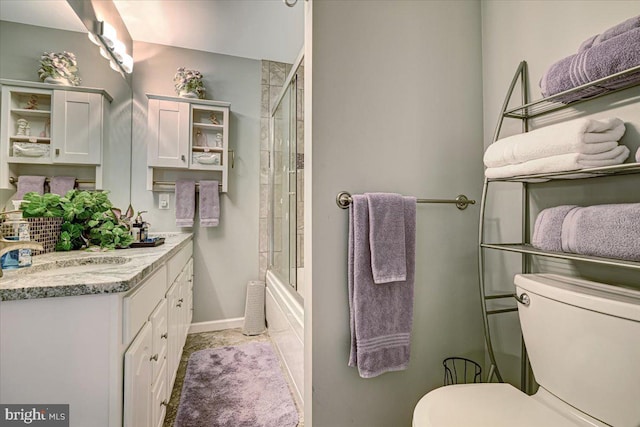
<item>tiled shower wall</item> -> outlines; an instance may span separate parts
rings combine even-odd
[[[281,92],[286,78],[290,72],[292,64],[262,60],[261,94],[260,161],[260,171],[259,248],[259,273],[262,281],[264,280],[268,263],[269,239],[268,235],[269,195],[269,158],[270,112],[278,96]],[[296,235],[297,257],[297,267],[303,267],[304,256],[303,251],[304,212],[303,208],[304,190],[303,172],[304,164],[304,142],[303,81],[303,67],[301,66],[297,73],[298,84],[297,89],[296,121],[297,133],[297,168],[299,172],[297,176],[297,230]],[[276,222],[274,249],[276,259],[281,256],[281,226]],[[275,212],[275,217],[279,217],[283,212]]]

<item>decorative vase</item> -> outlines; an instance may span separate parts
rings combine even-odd
[[[71,82],[67,79],[63,77],[56,77],[48,76],[44,78],[44,83],[67,86],[72,86]]]
[[[198,97],[197,93],[190,91],[190,92],[182,90],[180,90],[179,95],[179,97],[185,98],[198,99]]]

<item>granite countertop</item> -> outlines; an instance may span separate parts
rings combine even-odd
[[[66,252],[55,252],[33,257],[33,266],[16,270],[4,270],[4,277],[0,278],[0,301],[112,293],[126,292],[132,289],[192,240],[192,233],[155,233],[150,237],[165,237],[165,244],[155,247],[115,250],[100,252],[82,250]],[[87,268],[88,264],[95,267]]]

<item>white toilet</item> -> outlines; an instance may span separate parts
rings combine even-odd
[[[413,427],[534,427],[595,426],[640,427],[640,292],[583,280],[550,274],[529,274],[515,276],[517,296],[528,295],[529,305],[518,304],[520,321],[532,368],[540,388],[535,395],[529,396],[510,385],[496,383],[452,385],[433,390],[421,399],[414,410]]]

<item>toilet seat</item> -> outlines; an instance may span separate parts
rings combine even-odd
[[[543,426],[566,427],[585,427],[594,425],[573,417],[569,413],[565,416],[525,394],[508,384],[487,383],[483,384],[465,384],[442,387],[432,391],[423,397],[415,407],[412,427],[539,427]]]

